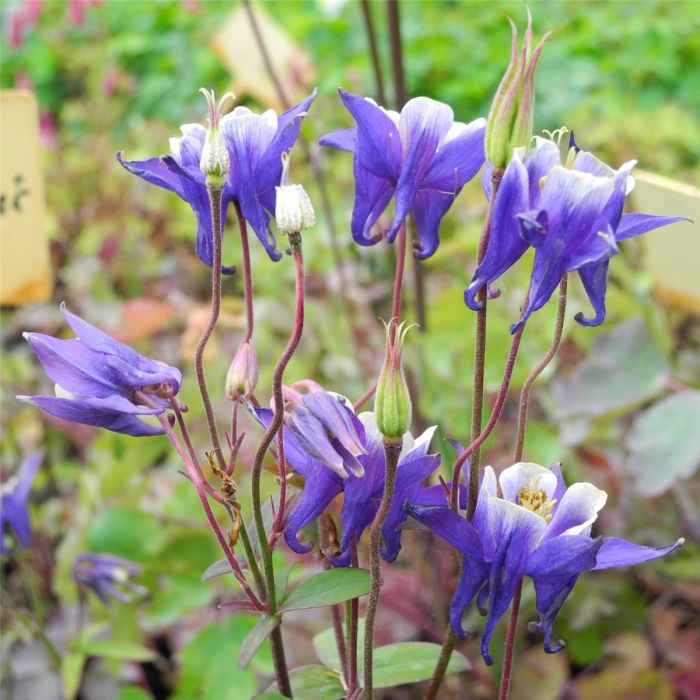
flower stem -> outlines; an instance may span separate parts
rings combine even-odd
[[[473,378],[471,429],[470,435],[472,443],[477,440],[481,432],[482,419],[486,333],[486,307],[487,296],[485,286],[479,293],[477,297],[484,305],[477,313],[475,329],[475,344]],[[440,656],[436,665],[425,700],[436,700],[442,682],[457,639],[450,625],[448,624]],[[482,262],[486,253],[490,234],[495,200],[503,175],[503,170],[494,169],[491,178],[491,195],[477,250],[477,265]],[[476,508],[478,481],[480,466],[480,451],[477,451],[470,463],[469,488],[467,510],[467,519],[471,520]],[[459,478],[463,462],[454,468],[450,500],[450,507],[456,511],[459,505]]]
[[[404,220],[400,227],[398,235],[398,245],[392,300],[392,304],[391,319],[396,319],[397,323],[393,324],[396,329],[401,310],[402,292],[407,244],[406,224]]]
[[[349,603],[349,609],[346,608],[346,619],[349,612],[349,624],[347,624],[347,629],[348,641],[347,646],[349,658],[348,661],[349,668],[348,689],[348,698],[352,697],[357,690],[358,686],[358,640],[359,618],[359,598],[353,598]],[[358,566],[358,553],[356,540],[353,536],[350,547],[351,555],[351,566],[357,568]]]
[[[163,413],[157,417],[171,443],[178,453],[189,474],[191,480],[195,486],[208,522],[236,578],[251,602],[260,612],[266,608],[249,586],[241,569],[235,554],[229,545],[214,515],[208,500],[201,474],[195,466],[173,430],[167,418]],[[147,395],[141,392],[137,392],[139,400],[146,405],[153,407],[153,403]]]
[[[451,506],[456,511],[458,502],[459,488],[459,478],[462,467],[467,460],[472,457],[470,465],[467,519],[471,520],[476,508],[479,471],[474,472],[473,466],[475,457],[480,447],[494,430],[504,407],[524,327],[520,327],[516,332],[513,337],[502,381],[489,421],[486,426],[463,452],[455,463],[452,482],[451,495]]]
[[[514,458],[514,462],[520,462],[523,455],[529,397],[531,389],[535,381],[555,356],[560,344],[562,336],[567,300],[567,291],[568,283],[566,272],[560,281],[557,315],[554,335],[549,348],[543,357],[530,373],[525,381],[521,390],[519,406],[516,444]]]
[[[292,335],[274,370],[272,388],[274,404],[274,415],[257,449],[251,474],[251,485],[254,517],[262,556],[267,592],[267,606],[270,615],[276,615],[277,608],[272,552],[268,544],[263,517],[260,484],[264,457],[283,422],[283,407],[282,384],[284,372],[300,342],[304,323],[304,266],[300,235],[290,235],[289,240],[295,264],[295,320]],[[291,698],[291,689],[279,625],[270,636],[279,692]]]
[[[253,298],[252,280],[250,254],[246,221],[242,213],[238,200],[235,200],[235,208],[239,225],[244,277],[244,298],[246,313],[246,332],[243,340],[243,344],[252,338],[254,327]]]
[[[384,90],[383,79],[376,38],[369,0],[361,0],[361,8],[363,17],[363,21],[367,37],[370,53],[376,86],[376,96],[380,105],[386,105]]]
[[[565,273],[560,283],[557,313],[554,335],[547,351],[541,360],[532,370],[528,376],[521,390],[519,405],[517,433],[514,455],[514,462],[522,461],[525,437],[528,405],[531,388],[536,380],[555,356],[561,341],[564,323],[567,300],[567,292],[568,282],[567,277]],[[522,590],[522,578],[517,588],[512,602],[504,651],[504,659],[498,696],[498,700],[507,700],[510,689],[515,642]]]
[[[522,590],[522,580],[521,578],[516,590],[512,601],[511,610],[506,638],[503,666],[498,696],[498,700],[507,700],[510,689],[512,667],[518,618],[520,606]]]
[[[222,260],[221,246],[222,238],[221,215],[221,206],[222,188],[208,185],[207,190],[210,202],[212,226],[213,250],[212,281],[212,293],[210,313],[208,321],[197,343],[195,351],[195,371],[205,410],[207,423],[213,448],[220,468],[224,470],[226,465],[221,448],[213,409],[206,382],[203,365],[203,356],[208,341],[212,334],[218,320],[221,301],[221,282]]]
[[[381,503],[371,526],[369,538],[369,561],[371,577],[371,583],[365,619],[364,664],[364,700],[373,700],[373,634],[375,618],[380,595],[381,581],[380,552],[380,539],[382,527],[389,511],[394,494],[397,468],[402,445],[401,440],[391,440],[384,438],[384,448],[386,465],[384,489]]]

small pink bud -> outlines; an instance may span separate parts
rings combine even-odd
[[[232,361],[226,376],[225,390],[226,396],[229,400],[234,400],[240,396],[247,397],[253,392],[258,380],[259,368],[256,353],[252,341],[248,340],[241,345],[238,350]]]

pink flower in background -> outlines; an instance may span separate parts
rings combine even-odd
[[[8,21],[8,37],[10,45],[15,49],[19,49],[24,42],[26,31],[35,25],[39,19],[43,8],[43,0],[26,0],[23,4],[11,12]]]
[[[103,0],[69,0],[67,10],[69,22],[74,26],[83,26],[85,19],[85,10],[89,7],[96,5],[102,4]]]

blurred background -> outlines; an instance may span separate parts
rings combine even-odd
[[[279,111],[317,87],[320,93],[302,130],[314,168],[298,144],[292,168],[315,202],[319,223],[304,235],[308,272],[308,317],[304,342],[286,374],[290,382],[307,376],[356,400],[370,385],[381,364],[383,332],[377,318],[389,314],[393,260],[389,245],[359,249],[348,233],[353,191],[351,155],[323,152],[315,143],[323,133],[352,125],[335,92],[339,86],[397,104],[386,3],[336,0],[256,3],[251,8],[279,84],[273,81],[243,3],[195,0],[3,0],[1,87],[34,91],[38,106],[53,289],[50,302],[2,307],[2,475],[5,482],[39,445],[48,450],[30,499],[32,546],[2,559],[2,690],[12,698],[53,698],[79,687],[82,699],[243,698],[266,686],[273,666],[265,648],[244,672],[235,663],[238,647],[256,620],[215,606],[237,595],[232,579],[199,580],[218,554],[191,488],[163,439],[140,440],[60,422],[14,401],[15,394],[49,393],[52,389],[20,333],[26,330],[65,334],[59,302],[147,354],[184,369],[183,397],[197,446],[207,445],[190,361],[207,315],[210,275],[194,254],[195,223],[189,207],[172,194],[146,184],[121,169],[113,154],[136,160],[169,152],[168,141],[184,122],[204,122],[205,106],[199,87],[235,91],[240,105]],[[699,483],[694,473],[700,462],[700,294],[697,283],[700,243],[672,227],[650,234],[678,256],[662,266],[643,241],[628,240],[611,267],[608,319],[602,328],[585,329],[572,322],[576,311],[588,312],[586,297],[575,282],[562,350],[534,390],[526,458],[546,465],[560,459],[568,480],[590,480],[611,494],[600,531],[659,546],[685,535],[690,541],[677,556],[629,571],[584,576],[560,617],[558,632],[568,643],[563,653],[545,657],[536,633],[521,641],[512,698],[561,698],[700,698],[700,551]],[[644,171],[670,179],[639,188],[632,206],[655,213],[686,214],[697,205],[700,180],[700,13],[696,2],[650,0],[595,2],[531,2],[536,37],[554,28],[538,68],[536,130],[574,129],[578,144],[614,165],[635,157]],[[479,181],[466,188],[443,222],[439,252],[407,280],[407,313],[423,322],[406,351],[418,428],[436,423],[446,472],[455,458],[445,438],[466,439],[469,425],[473,314],[462,304],[485,208]],[[451,105],[459,122],[485,116],[510,54],[509,15],[523,28],[527,9],[521,2],[442,0],[399,4],[406,94],[430,96]],[[398,565],[389,569],[378,630],[381,643],[410,639],[441,640],[443,615],[456,580],[455,556],[423,533],[407,532]],[[105,659],[89,658],[83,671],[56,670],[40,640],[42,628],[61,650],[75,634],[79,608],[70,570],[75,555],[85,551],[116,553],[143,564],[144,599],[107,608],[90,599],[88,615],[98,637],[139,646],[141,657],[115,645]],[[293,271],[286,258],[275,264],[253,243],[256,339],[261,368],[258,396],[267,402],[272,365],[284,345],[291,322]],[[222,321],[209,347],[207,377],[223,422],[230,411],[223,394],[224,377],[245,325],[240,276],[225,279]],[[498,389],[513,322],[527,286],[527,263],[503,278],[503,297],[491,305],[487,389]],[[531,317],[512,384],[516,390],[550,343],[556,309],[547,307]],[[492,698],[498,670],[484,667],[473,640],[462,647],[476,671],[450,680],[444,697]],[[318,663],[309,639],[331,623],[325,609],[286,624],[293,665]],[[508,466],[518,397],[514,390],[499,428],[487,444],[486,458],[498,468]],[[245,513],[249,462],[259,432],[249,423],[238,477]],[[229,224],[224,237],[224,263],[240,263],[236,226]],[[371,14],[378,60],[372,61],[365,9]],[[523,619],[535,619],[532,591],[525,594]],[[425,308],[416,308],[416,273],[425,287]],[[385,697],[419,698],[416,684]]]

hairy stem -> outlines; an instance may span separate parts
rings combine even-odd
[[[359,618],[359,599],[354,597],[349,603],[349,623],[347,626],[348,642],[347,647],[349,656],[348,663],[349,668],[348,689],[348,697],[352,697],[358,688],[358,640]],[[351,566],[357,568],[359,563],[358,558],[357,542],[353,536],[351,544]]]
[[[274,413],[271,422],[263,436],[255,456],[251,476],[251,485],[254,516],[262,557],[267,590],[267,604],[270,615],[276,614],[277,608],[272,552],[268,544],[263,518],[260,483],[264,457],[282,424],[283,418],[283,403],[282,386],[284,371],[300,342],[304,323],[304,264],[299,233],[289,237],[295,265],[295,320],[291,337],[274,370],[272,388],[274,407]],[[279,692],[291,697],[291,689],[279,625],[270,636]]]
[[[522,579],[521,579],[516,590],[512,601],[511,610],[505,644],[504,659],[498,696],[498,700],[507,700],[509,694],[511,681],[512,667],[518,618],[520,606],[522,590]]]
[[[210,202],[212,225],[213,251],[212,282],[212,289],[210,313],[208,321],[197,343],[195,350],[195,371],[205,411],[210,437],[219,466],[223,470],[227,467],[221,448],[212,405],[205,378],[203,363],[203,357],[207,343],[213,332],[219,317],[221,300],[221,280],[222,260],[221,243],[222,239],[221,216],[221,206],[222,188],[208,185],[207,189]]]
[[[239,202],[235,199],[235,207],[239,226],[243,264],[244,280],[244,297],[246,313],[246,332],[242,343],[248,342],[252,338],[254,327],[252,277],[249,245],[246,221],[242,213]]]
[[[385,481],[382,500],[371,526],[369,538],[369,561],[371,577],[371,586],[368,599],[365,622],[364,663],[364,700],[373,700],[373,635],[375,618],[380,596],[381,580],[380,553],[380,540],[382,527],[389,511],[394,494],[397,468],[402,445],[401,441],[384,439],[384,448],[386,464]]]

